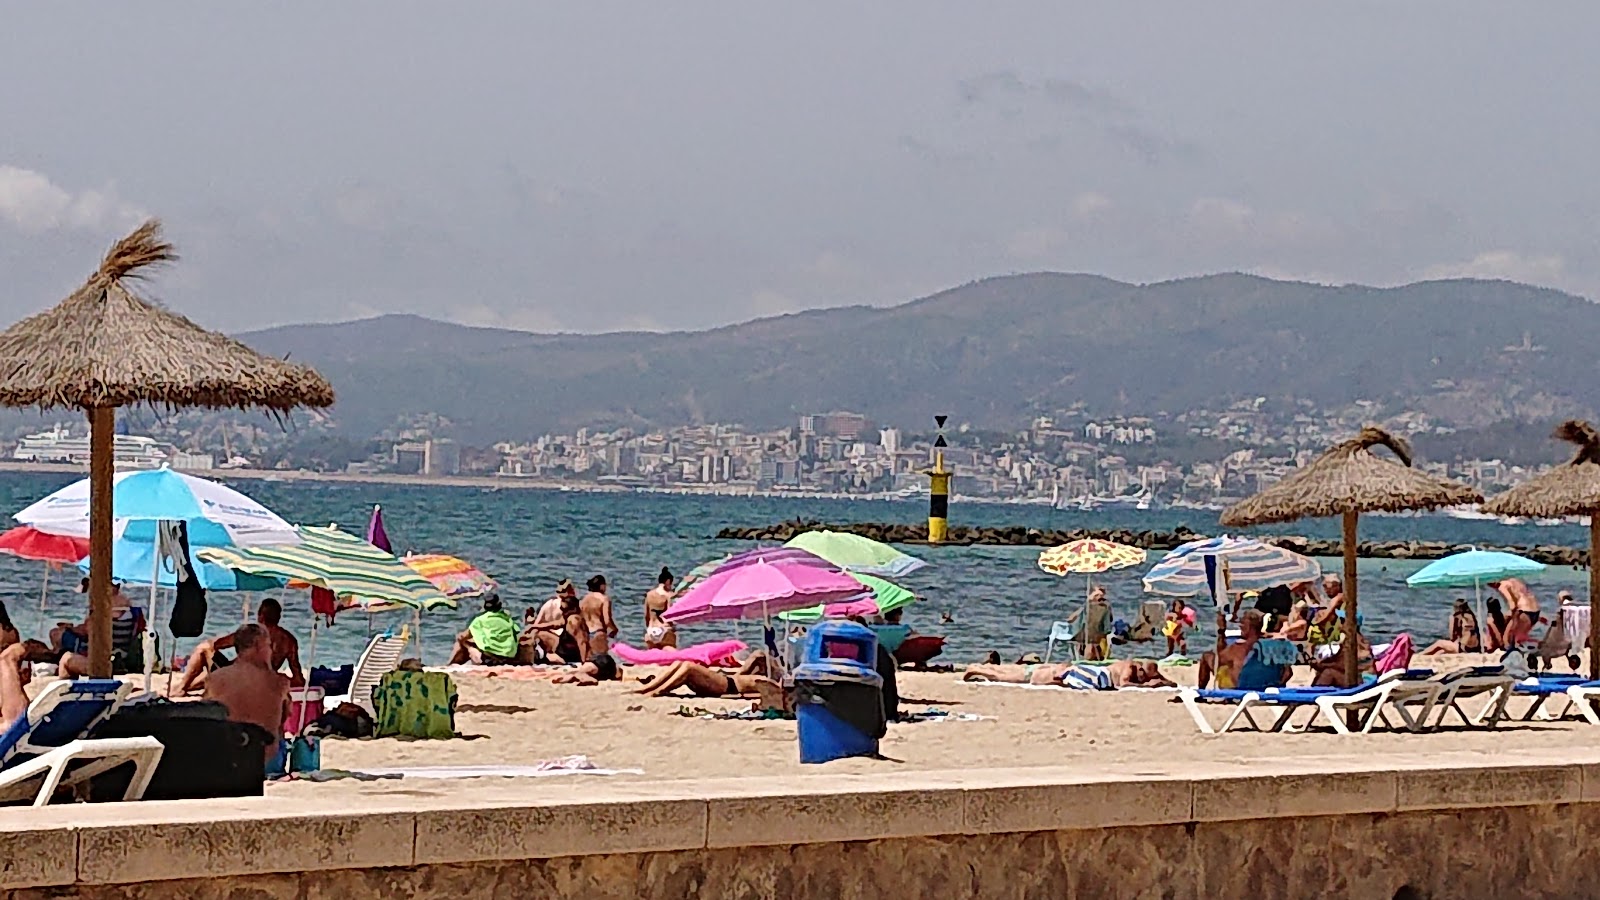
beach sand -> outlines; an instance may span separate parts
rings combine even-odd
[[[1090,693],[1057,689],[962,684],[959,673],[901,673],[903,710],[938,709],[985,718],[892,724],[881,746],[883,760],[856,758],[811,767],[799,764],[795,722],[699,719],[676,714],[681,709],[734,710],[751,708],[751,701],[637,697],[629,692],[648,668],[628,668],[628,681],[583,687],[472,673],[456,673],[459,698],[455,740],[372,739],[323,741],[323,769],[429,766],[527,765],[579,753],[605,768],[643,770],[643,775],[611,776],[608,782],[777,775],[860,774],[981,768],[1065,767],[1178,774],[1198,763],[1263,764],[1286,757],[1327,760],[1328,768],[1387,754],[1459,758],[1464,753],[1503,763],[1531,754],[1593,745],[1600,732],[1586,722],[1506,722],[1492,731],[1457,726],[1426,734],[1388,732],[1340,737],[1325,728],[1303,734],[1200,734],[1172,690]],[[387,792],[422,782],[404,781],[273,784],[268,792],[279,797],[331,791]],[[1426,659],[1437,671],[1481,661],[1470,656]],[[1172,680],[1194,682],[1193,666],[1166,669]],[[1515,720],[1531,701],[1516,697],[1510,708]],[[590,781],[594,778],[559,778],[549,782]],[[1212,714],[1215,724],[1227,713],[1220,708]]]

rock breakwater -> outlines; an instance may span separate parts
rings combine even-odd
[[[945,543],[949,545],[1036,546],[1047,547],[1087,538],[1118,542],[1154,551],[1164,551],[1207,536],[1181,525],[1171,530],[1091,529],[1050,530],[1015,526],[993,527],[951,526]],[[1360,542],[1357,547],[1358,556],[1366,558],[1432,560],[1474,548],[1513,552],[1552,566],[1588,567],[1588,551],[1559,545],[1515,546],[1492,546],[1457,544],[1448,542],[1412,540]],[[783,542],[803,532],[822,529],[852,533],[883,542],[908,544],[927,543],[926,525],[879,523],[833,524],[799,519],[758,527],[725,527],[716,534],[719,539]],[[1341,542],[1288,535],[1261,536],[1264,541],[1308,556],[1334,557],[1342,555]]]

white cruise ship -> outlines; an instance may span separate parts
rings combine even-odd
[[[14,460],[28,462],[63,462],[81,465],[89,465],[90,443],[88,435],[75,436],[58,424],[52,429],[23,437],[11,455]],[[119,469],[153,469],[169,462],[169,456],[159,443],[150,437],[120,434],[114,438],[114,464]]]

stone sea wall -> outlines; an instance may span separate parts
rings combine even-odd
[[[1038,898],[1451,898],[1593,897],[1600,893],[1600,751],[1524,753],[1515,765],[1483,765],[1484,754],[1382,754],[1337,765],[1294,758],[1174,769],[1158,776],[1112,762],[1090,773],[1074,769],[986,769],[863,776],[837,774],[556,786],[502,782],[468,785],[429,798],[396,788],[244,801],[114,804],[0,812],[0,897],[16,900],[357,900],[361,898],[657,898],[847,900],[885,897]]]
[[[1249,821],[951,836],[625,854],[356,870],[334,870],[4,891],[13,900],[356,900],[388,897],[433,900],[476,898],[544,898],[704,900],[868,900],[915,897],[1004,898],[1283,898],[1326,897],[1439,899],[1595,897],[1594,873],[1600,864],[1600,804],[1384,814],[1311,816]]]
[[[1088,538],[1113,541],[1155,551],[1168,551],[1186,542],[1210,536],[1180,526],[1170,531],[1118,529],[1041,529],[1018,526],[992,527],[950,526],[945,545],[1050,546]],[[1409,559],[1432,560],[1470,549],[1497,550],[1516,553],[1549,565],[1587,568],[1588,550],[1556,545],[1516,546],[1467,545],[1436,541],[1370,541],[1357,544],[1357,554],[1364,558]],[[910,544],[927,543],[927,526],[892,523],[860,523],[834,524],[797,519],[759,527],[725,527],[716,534],[717,538],[782,543],[803,532],[821,529],[852,533],[885,542]],[[1335,557],[1342,555],[1342,542],[1296,536],[1262,536],[1262,540],[1308,556]]]

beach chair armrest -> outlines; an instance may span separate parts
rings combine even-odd
[[[130,762],[134,764],[135,771],[124,794],[123,800],[136,800],[142,797],[164,752],[164,746],[153,736],[75,740],[34,758],[8,767],[0,773],[0,800],[20,799],[32,793],[35,807],[47,805],[60,787],[81,784]],[[36,791],[29,787],[36,779],[41,780]]]

